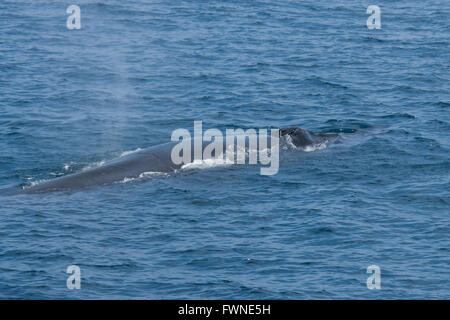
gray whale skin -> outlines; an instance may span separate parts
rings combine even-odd
[[[171,172],[183,166],[172,163],[171,154],[172,148],[179,142],[170,142],[163,144],[154,146],[109,162],[99,167],[93,168],[77,173],[71,174],[40,183],[34,186],[22,188],[18,187],[3,190],[2,194],[31,194],[78,190],[98,185],[109,184],[115,182],[122,181],[126,178],[136,178],[145,172]],[[296,127],[280,129],[280,143],[284,140],[288,138],[295,147],[302,148],[329,140],[331,138],[337,137],[337,134],[316,133]]]

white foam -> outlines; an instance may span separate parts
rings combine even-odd
[[[190,163],[186,164],[184,164],[181,168],[182,170],[201,169],[213,168],[214,167],[231,165],[235,162],[230,160],[225,160],[221,158],[217,158],[217,159],[212,158],[210,159],[200,160],[196,160]]]
[[[88,165],[82,168],[81,171],[84,171],[90,169],[99,167],[105,164],[105,161],[103,160],[101,161],[99,161]]]
[[[310,152],[318,150],[321,150],[326,148],[328,144],[328,142],[322,142],[322,143],[311,145],[301,149],[306,152]]]
[[[291,136],[287,135],[284,137],[285,145],[283,146],[283,150],[284,148],[285,150],[291,148],[289,149],[293,149],[296,150],[297,148],[293,142],[292,143],[292,139]]]
[[[28,185],[22,186],[22,188],[23,190],[34,187],[35,186],[45,182],[49,181],[49,179],[43,179],[39,180],[30,182],[30,184]]]

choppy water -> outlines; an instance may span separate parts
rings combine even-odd
[[[315,298],[450,298],[450,219],[449,215],[450,81],[450,3],[446,1],[323,1],[72,1],[81,7],[82,30],[66,30],[66,1],[0,1],[0,188],[20,183],[29,183],[79,171],[130,151],[168,141],[174,128],[192,128],[194,120],[202,120],[205,128],[258,128],[299,126],[319,132],[342,132],[342,142],[314,152],[283,152],[278,175],[261,177],[258,166],[231,166],[189,170],[173,175],[152,177],[73,193],[2,197],[0,202],[0,298],[253,298],[292,299]],[[81,290],[66,289],[66,267],[74,264],[81,267],[82,279]],[[367,30],[367,5],[378,4],[382,11],[382,30]],[[366,289],[367,267],[373,263],[381,268],[381,290]]]

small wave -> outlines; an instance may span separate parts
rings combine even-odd
[[[50,175],[56,177],[64,175],[66,173],[60,172],[51,172]]]
[[[440,102],[436,103],[439,107],[446,108],[448,108],[450,105],[450,103],[448,102],[442,101],[438,101]]]
[[[369,129],[373,128],[373,125],[369,123],[359,119],[331,119],[326,121],[326,125],[320,128],[322,132],[337,133],[354,133],[360,130],[365,129]]]
[[[386,119],[397,118],[401,118],[416,119],[417,117],[418,116],[408,113],[393,113],[395,114],[390,114],[382,116],[381,117],[381,118]]]

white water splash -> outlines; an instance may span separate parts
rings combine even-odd
[[[122,157],[138,152],[144,149],[138,148],[137,149],[123,152],[120,156],[121,157]]]
[[[204,169],[216,167],[221,166],[228,166],[234,164],[234,161],[221,159],[222,158],[217,158],[219,159],[214,159],[196,160],[190,163],[186,164],[185,164],[180,168],[183,170],[200,169]]]
[[[126,177],[122,180],[117,183],[126,183],[130,182],[147,178],[152,177],[159,176],[159,177],[168,175],[168,173],[160,172],[142,172],[138,177],[130,178]]]
[[[105,164],[105,160],[100,161],[96,162],[95,162],[86,166],[81,169],[81,171],[85,171],[90,169],[99,167]]]
[[[311,152],[313,151],[325,149],[328,145],[328,141],[326,142],[324,142],[308,146],[304,147],[306,148],[300,148],[304,151],[307,152]]]
[[[328,140],[325,141],[320,143],[309,145],[303,148],[297,146],[292,142],[292,138],[288,135],[284,137],[284,141],[285,143],[283,147],[281,147],[285,150],[291,149],[292,150],[300,150],[306,152],[310,152],[324,149],[328,146],[329,142]]]

